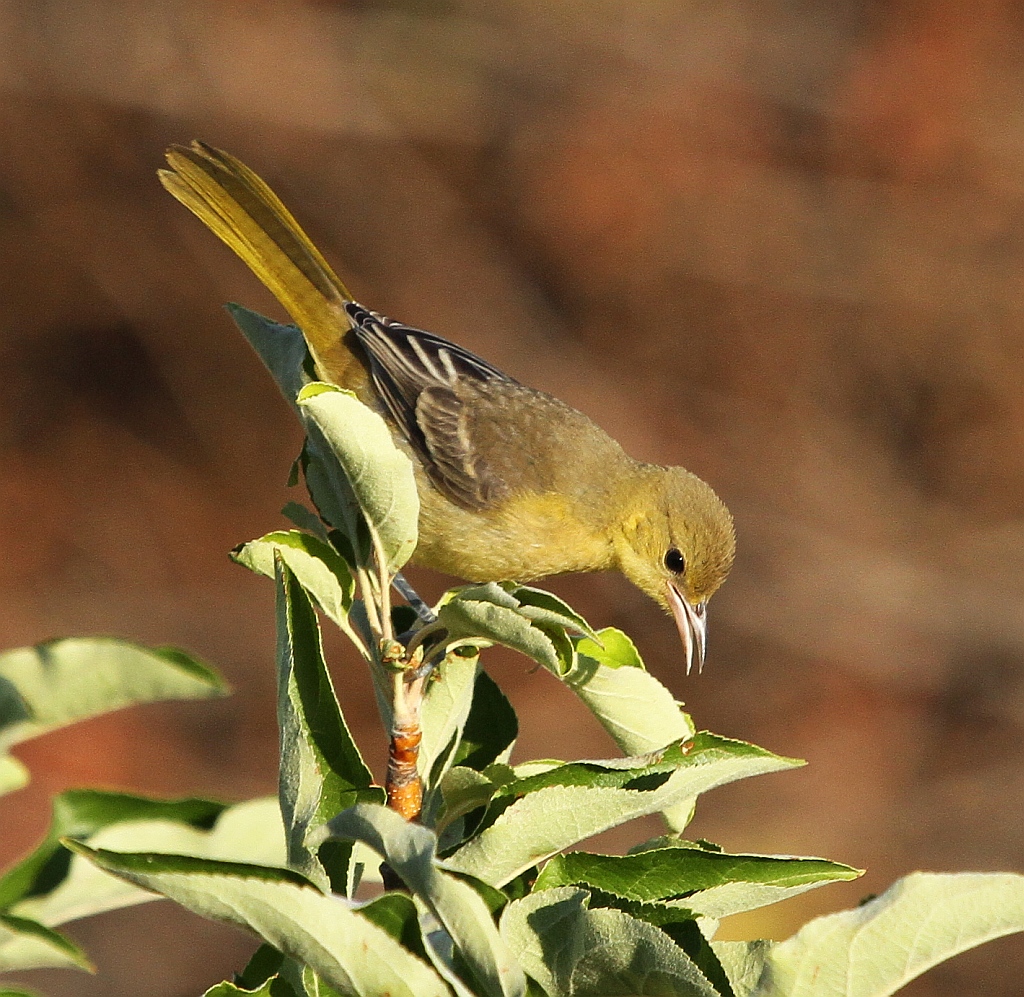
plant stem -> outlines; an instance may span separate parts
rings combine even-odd
[[[378,612],[376,595],[370,574],[365,567],[357,567],[356,573],[369,624],[372,631],[378,639],[383,635],[380,617]]]
[[[393,627],[391,617],[391,603],[390,599],[391,577],[385,552],[378,532],[371,523],[370,527],[379,582],[380,613],[382,628],[381,634],[384,639],[390,641],[394,639]]]
[[[390,739],[386,783],[387,805],[409,821],[418,820],[422,809],[423,785],[417,768],[422,733],[420,714],[424,682],[422,677],[411,678],[407,672],[398,672],[393,675],[394,714]]]

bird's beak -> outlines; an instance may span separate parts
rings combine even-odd
[[[706,603],[701,602],[693,606],[686,598],[672,583],[667,583],[669,605],[681,637],[686,657],[686,674],[689,675],[695,658],[699,674],[702,670],[706,654],[706,640],[707,628]]]

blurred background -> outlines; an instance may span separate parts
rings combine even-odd
[[[164,147],[198,137],[238,155],[271,182],[364,304],[452,339],[590,414],[639,457],[686,466],[710,481],[734,511],[740,541],[735,572],[711,606],[710,661],[703,677],[685,679],[674,625],[619,576],[566,577],[551,584],[595,623],[629,630],[651,667],[705,727],[810,761],[805,770],[738,783],[705,796],[692,832],[735,850],[825,855],[869,870],[860,882],[825,888],[725,927],[726,937],[785,937],[811,916],[850,906],[911,870],[1024,870],[1024,300],[1024,10],[1009,0],[911,0],[544,2],[540,0],[173,0],[163,3],[8,0],[0,5],[0,635],[4,648],[69,634],[105,634],[183,646],[223,670],[237,690],[229,700],[131,710],[32,742],[18,753],[35,774],[32,786],[0,801],[0,863],[8,864],[43,836],[51,793],[84,784],[239,800],[276,789],[272,586],[228,562],[229,548],[278,526],[300,429],[221,306],[228,299],[283,316],[246,268],[158,185]],[[195,995],[242,964],[255,944],[244,936],[157,903],[72,926],[102,968],[97,978],[37,972],[31,982],[59,995]],[[610,754],[611,743],[555,681],[513,656],[490,652],[487,664],[523,714],[519,758]],[[962,956],[910,985],[916,996],[1020,994],[1024,943],[1018,935]],[[384,751],[367,682],[338,638],[327,643],[349,722],[378,772]],[[616,850],[658,832],[652,822],[599,843]],[[448,580],[413,572],[413,581],[434,598]]]

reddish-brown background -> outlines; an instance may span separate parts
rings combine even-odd
[[[703,678],[684,680],[673,625],[619,578],[594,576],[555,583],[596,623],[623,626],[702,726],[810,760],[808,769],[730,786],[704,798],[694,831],[735,850],[822,854],[869,869],[864,879],[755,914],[729,932],[783,937],[812,915],[847,906],[913,869],[1024,869],[1020,812],[1024,790],[1024,305],[1024,13],[1009,0],[786,3],[781,0],[605,3],[453,0],[103,2],[76,5],[12,0],[0,7],[0,559],[2,645],[13,646],[63,634],[102,633],[183,645],[224,669],[238,691],[226,702],[150,707],[89,723],[25,746],[34,785],[0,801],[0,859],[8,863],[43,833],[47,796],[66,785],[95,785],[241,799],[275,788],[271,587],[227,562],[227,549],[276,525],[299,432],[267,376],[219,306],[229,299],[281,314],[240,263],[158,187],[154,174],[166,144],[198,137],[238,154],[271,181],[367,305],[448,336],[589,413],[641,457],[686,465],[713,482],[735,512],[741,549],[733,577],[712,605],[710,666]],[[103,967],[97,979],[38,973],[34,981],[56,995],[194,995],[244,961],[250,940],[157,903],[75,928]],[[595,756],[609,743],[550,678],[495,652],[492,668],[524,714],[520,756]],[[959,958],[910,987],[914,995],[1019,994],[1024,944],[1016,937]],[[369,689],[339,640],[329,643],[347,713],[369,757],[381,758]],[[618,848],[655,831],[652,823],[604,842]],[[443,580],[414,577],[432,595]]]

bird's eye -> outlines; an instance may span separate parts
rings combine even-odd
[[[676,547],[672,547],[666,553],[664,559],[665,566],[674,574],[681,575],[685,572],[686,564],[685,558],[681,551]]]

